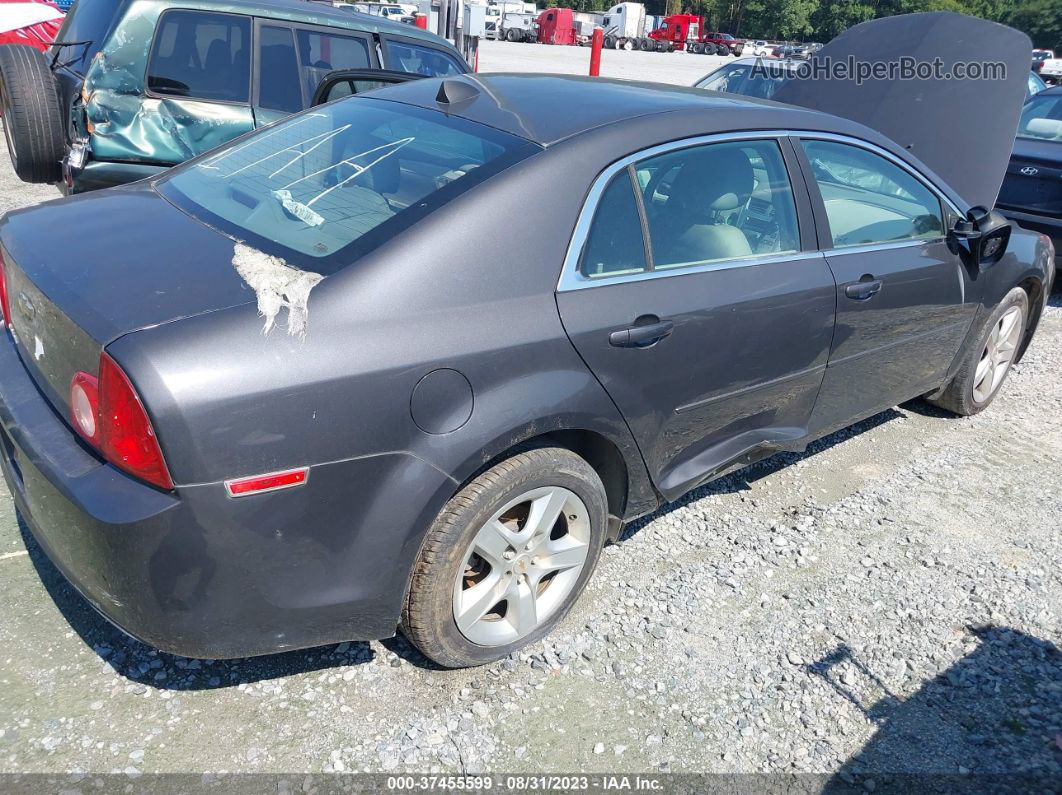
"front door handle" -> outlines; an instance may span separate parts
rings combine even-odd
[[[869,275],[864,275],[858,282],[845,286],[845,295],[849,298],[856,300],[868,300],[879,292],[882,288],[882,281]]]
[[[647,347],[670,335],[674,327],[674,323],[668,319],[643,325],[634,325],[618,331],[611,332],[609,336],[609,344],[615,347]]]

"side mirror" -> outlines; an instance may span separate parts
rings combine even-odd
[[[988,267],[999,261],[1006,252],[1011,233],[1010,223],[999,213],[977,205],[969,210],[966,218],[957,220],[948,234],[948,242],[953,251],[964,252],[972,267]]]

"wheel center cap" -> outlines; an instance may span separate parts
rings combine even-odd
[[[529,558],[525,556],[521,556],[516,562],[514,568],[516,571],[522,574],[526,574],[530,565]]]

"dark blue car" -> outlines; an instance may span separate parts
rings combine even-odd
[[[1042,232],[1050,236],[1057,250],[1062,246],[1062,87],[1051,87],[1030,98],[1022,110],[1012,154],[997,204],[1001,212],[1024,227]]]

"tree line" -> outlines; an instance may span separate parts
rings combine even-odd
[[[969,14],[1003,23],[1028,33],[1036,47],[1059,49],[1062,44],[1062,0],[658,0],[644,0],[649,15],[662,15],[688,13],[704,16],[706,29],[724,31],[742,38],[825,42],[849,27],[879,17],[926,11],[951,11]],[[620,0],[557,0],[549,4],[585,11],[604,11]]]

